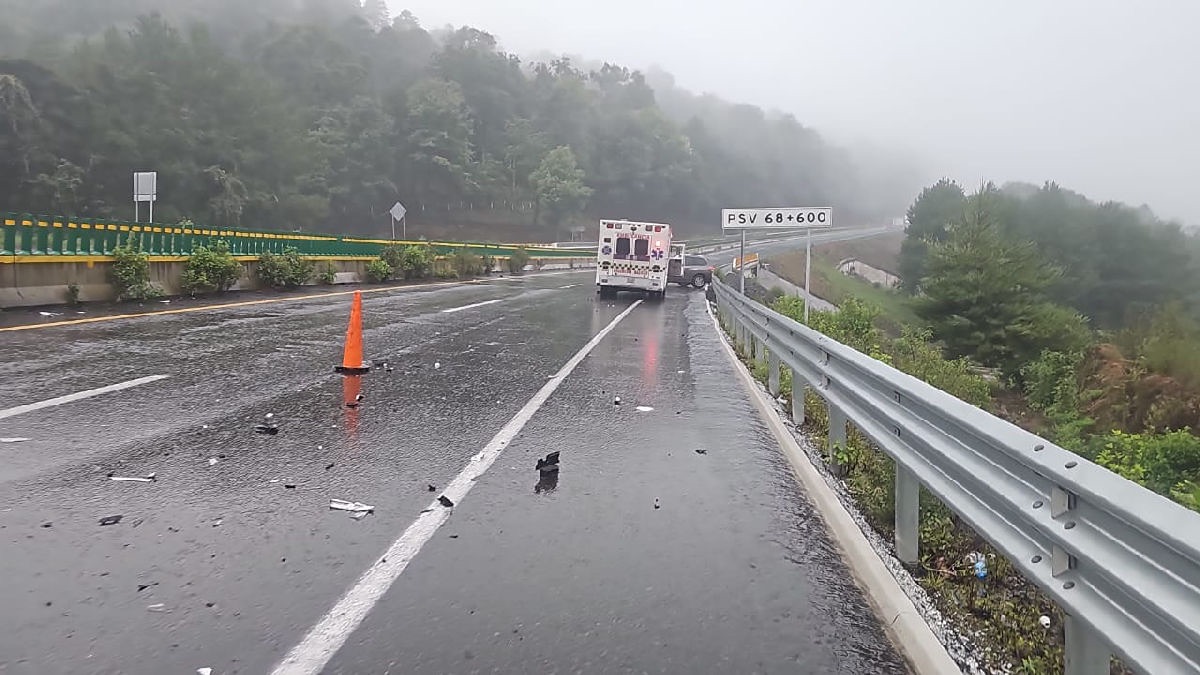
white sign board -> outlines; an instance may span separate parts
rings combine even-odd
[[[823,228],[832,227],[832,207],[787,207],[775,208],[722,209],[722,229],[727,230],[794,229]]]
[[[135,172],[133,175],[133,194],[135,202],[152,202],[156,201],[157,193],[156,187],[157,177],[156,172]]]
[[[403,219],[406,213],[406,208],[398,201],[390,210],[390,214],[395,220],[399,221]]]

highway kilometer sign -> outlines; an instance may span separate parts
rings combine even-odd
[[[827,228],[832,226],[832,207],[790,207],[778,208],[722,209],[722,226],[724,230],[788,229]]]

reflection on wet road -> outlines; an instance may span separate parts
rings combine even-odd
[[[665,302],[599,301],[587,273],[367,296],[364,300],[366,354],[391,366],[358,379],[336,376],[349,299],[334,297],[8,333],[0,341],[0,411],[155,375],[164,379],[0,418],[0,437],[29,439],[0,446],[0,595],[0,673],[56,673],[270,673],[337,607],[435,505],[436,525],[405,569],[370,595],[360,624],[334,620],[336,651],[303,661],[293,672],[728,672],[903,673],[902,667],[771,439],[740,392],[697,292],[672,288]],[[375,510],[360,519],[329,507],[331,498],[368,504]],[[559,471],[538,471],[537,462],[558,451]],[[109,477],[155,476],[150,482],[112,481]],[[492,447],[494,464],[471,468]],[[278,434],[254,433],[264,423],[277,426]]]

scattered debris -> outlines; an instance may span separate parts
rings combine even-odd
[[[259,434],[270,435],[276,435],[278,432],[278,427],[274,424],[259,424],[254,427],[255,432]]]
[[[211,457],[213,458],[209,458],[208,462],[210,466],[216,465],[219,460],[215,457]]]
[[[212,675],[213,669],[209,667],[203,667],[197,669],[198,675]]]
[[[345,500],[335,499],[331,499],[329,507],[332,510],[340,510],[358,512],[374,512],[374,506],[364,504],[360,502],[350,502]]]
[[[449,537],[451,539],[455,539],[459,538],[459,535],[457,534],[450,534]]]
[[[147,610],[153,612],[165,612],[165,603],[157,603],[147,606]]]
[[[265,420],[266,419],[271,419],[274,417],[274,413],[268,413],[264,415]]]
[[[140,592],[145,590],[150,587],[158,585],[158,581],[145,584],[138,584],[137,591]]]
[[[1039,616],[1039,622],[1041,626],[1045,629],[1049,628],[1051,622],[1050,617],[1046,615]]]
[[[361,520],[367,516],[371,512],[365,511],[360,511],[352,514],[351,518],[355,520]]]
[[[57,313],[42,311],[41,310],[38,314],[44,317],[51,317],[60,316],[61,314],[62,313]]]
[[[678,370],[677,373],[678,374],[683,375],[681,374],[685,374],[686,371],[684,370]]]
[[[294,489],[298,488],[296,484],[286,484],[284,485],[285,489]]]
[[[654,410],[654,408],[649,406],[643,406],[645,405],[641,406],[636,406],[636,410],[640,412],[650,412]]]
[[[108,516],[100,519],[99,524],[102,526],[114,525],[119,523],[123,517],[123,515],[114,515],[112,516]]]
[[[330,462],[325,466],[325,470],[328,471],[334,468],[335,464],[334,462]]]
[[[659,498],[656,497],[654,501],[654,509],[660,509],[660,503]]]
[[[707,450],[702,448],[698,448],[694,451],[698,454],[703,455],[707,454]]]
[[[391,366],[385,363],[383,367],[385,372],[389,373],[394,371],[394,367]]]
[[[428,492],[435,492],[437,491],[437,487],[430,483],[427,487]]]
[[[218,518],[213,522],[212,526],[215,527],[219,527],[223,522],[223,518]]]
[[[8,437],[4,438],[0,438],[0,443],[14,443],[25,442],[31,440],[30,438],[18,437]]]
[[[439,362],[435,362],[434,366],[435,370],[440,369],[441,367],[441,363]]]
[[[171,302],[171,300],[167,299],[169,300],[161,300],[160,303],[163,304],[170,304]]]
[[[536,469],[543,474],[555,473],[559,471],[559,460],[560,452],[556,451],[547,455],[545,459],[537,459]]]
[[[52,528],[52,522],[48,521],[41,525],[42,528]]]
[[[440,504],[445,507],[451,508],[454,506],[454,502],[444,495],[437,497]]]
[[[616,407],[617,406],[621,405],[621,400],[619,396],[618,397],[614,397],[613,403]]]
[[[143,476],[135,477],[117,476],[110,473],[108,476],[109,480],[120,482],[152,482],[156,481],[156,473],[150,473]]]

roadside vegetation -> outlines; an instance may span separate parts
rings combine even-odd
[[[925,189],[908,212],[908,231],[891,259],[876,250],[870,265],[907,272],[896,292],[835,272],[836,260],[867,255],[814,250],[814,292],[840,306],[837,313],[812,312],[811,325],[829,336],[1039,434],[1189,508],[1200,510],[1200,335],[1196,306],[1200,242],[1142,209],[1091,202],[1056,185],[985,185],[972,196],[947,180]],[[916,577],[944,614],[986,651],[981,660],[995,672],[1056,673],[1062,669],[1062,613],[976,533],[928,494],[921,494],[921,555]],[[884,537],[893,535],[894,463],[853,429],[845,447],[832,450],[841,476],[864,517]],[[805,432],[820,443],[828,436],[825,403],[811,391],[807,392]],[[756,298],[798,321],[803,319],[803,300],[753,288]],[[803,278],[803,252],[773,258],[774,271],[794,281]],[[984,554],[989,574],[981,581],[971,573],[972,554]],[[760,380],[767,381],[767,367],[742,355]],[[1037,623],[1042,615],[1052,618],[1049,631]],[[782,378],[790,400],[790,377]],[[1114,661],[1114,672],[1126,672]]]
[[[230,252],[228,243],[222,240],[216,242],[212,247],[198,246],[189,257],[182,274],[180,285],[182,290],[193,297],[197,294],[228,291],[243,275],[242,265],[236,260]]]

